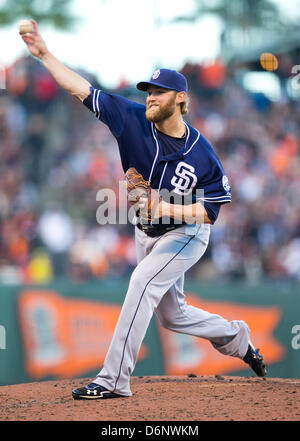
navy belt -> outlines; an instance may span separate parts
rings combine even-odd
[[[150,237],[157,237],[162,235],[177,228],[181,227],[186,224],[177,224],[165,226],[161,225],[157,225],[145,224],[137,223],[136,226],[147,235]]]

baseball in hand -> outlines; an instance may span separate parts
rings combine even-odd
[[[33,32],[34,30],[33,26],[30,20],[23,20],[19,22],[19,30],[21,34],[24,34]]]

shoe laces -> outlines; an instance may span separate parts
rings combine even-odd
[[[260,349],[258,347],[257,349],[253,351],[253,357],[260,360],[263,360],[263,356],[259,353]]]
[[[94,384],[93,382],[89,384],[85,387],[88,389],[96,389],[94,388],[99,387],[99,385],[95,383]]]

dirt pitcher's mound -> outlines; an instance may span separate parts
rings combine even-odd
[[[176,421],[241,420],[245,421],[254,420],[300,420],[300,380],[250,377],[196,376],[192,375],[185,377],[132,377],[131,381],[132,397],[116,399],[100,400],[74,400],[71,395],[72,389],[87,384],[89,379],[50,381],[4,386],[0,387],[0,420],[21,421],[137,421]]]

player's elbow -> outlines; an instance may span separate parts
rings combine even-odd
[[[82,78],[79,78],[79,80],[69,86],[69,93],[77,99],[82,102],[90,95],[91,91],[91,84],[86,80]]]
[[[73,96],[81,102],[83,102],[90,94],[90,92],[89,87],[88,89],[80,91],[72,91],[71,94]]]

